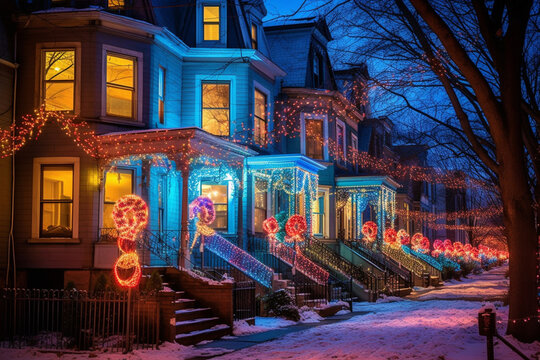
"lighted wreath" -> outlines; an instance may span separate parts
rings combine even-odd
[[[275,218],[274,217],[270,217],[270,218],[264,220],[262,225],[263,229],[269,236],[274,235],[279,231],[279,224]]]
[[[424,236],[421,240],[420,243],[420,247],[419,245],[418,251],[422,253],[428,253],[430,248],[430,242],[428,238]]]
[[[362,229],[362,233],[364,237],[367,242],[371,242],[375,241],[377,235],[378,227],[376,223],[372,221],[368,221],[363,224]]]
[[[442,241],[438,239],[435,239],[433,243],[433,250],[431,253],[432,256],[436,258],[440,256],[444,251],[444,245]]]
[[[304,217],[296,214],[291,216],[288,220],[285,226],[285,230],[287,234],[286,241],[290,242],[297,241],[301,240],[302,235],[306,232],[307,228],[307,224]]]
[[[396,230],[392,228],[389,228],[385,230],[384,235],[384,241],[391,246],[394,247],[400,246],[400,245],[397,240],[397,234]]]
[[[421,242],[423,238],[423,234],[421,233],[416,233],[412,236],[411,241],[411,246],[413,250],[418,251],[420,248]]]
[[[400,229],[397,234],[397,241],[402,245],[408,245],[410,242],[410,237],[406,230],[402,229]]]
[[[125,287],[134,287],[138,285],[142,274],[141,268],[138,257],[136,253],[136,238],[146,225],[148,221],[148,208],[146,202],[141,198],[135,195],[127,195],[122,197],[115,203],[112,213],[112,217],[119,234],[117,242],[122,253],[115,263],[113,269],[115,277],[119,285]]]

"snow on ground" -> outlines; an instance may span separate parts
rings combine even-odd
[[[446,281],[443,286],[436,288],[422,288],[412,293],[410,297],[419,300],[452,299],[489,300],[498,299],[502,299],[508,290],[509,280],[504,277],[508,267],[506,266],[501,266],[478,275],[469,275],[467,279]]]
[[[293,321],[275,317],[255,317],[255,325],[249,325],[246,321],[242,320],[235,321],[234,324],[233,334],[237,336],[253,334],[293,325],[297,323]]]

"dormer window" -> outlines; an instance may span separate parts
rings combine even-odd
[[[204,41],[220,41],[220,6],[213,6],[203,6],[203,37]]]
[[[251,27],[251,43],[252,49],[258,50],[258,35],[257,37],[258,28],[256,24],[252,24]]]
[[[316,87],[322,87],[324,83],[323,65],[322,56],[319,54],[314,52],[313,55],[313,86]]]
[[[108,0],[107,4],[109,9],[113,9],[117,10],[124,9],[125,5],[125,0]]]

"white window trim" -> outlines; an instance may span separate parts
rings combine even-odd
[[[253,116],[252,123],[253,135],[255,130],[255,90],[259,91],[266,96],[266,109],[267,131],[267,144],[263,145],[255,144],[264,148],[268,147],[268,139],[269,135],[273,130],[273,123],[271,120],[271,114],[273,114],[273,110],[272,107],[273,101],[271,101],[271,91],[258,82],[254,80],[253,82],[252,101],[253,102],[252,111]]]
[[[359,144],[358,141],[358,136],[351,132],[351,148],[357,152],[358,152],[358,148]],[[356,158],[355,161],[353,163],[353,168],[355,172],[358,171],[358,164]],[[356,140],[356,147],[354,147],[355,140]],[[354,155],[354,152],[353,153]]]
[[[79,198],[80,176],[80,157],[37,157],[33,159],[33,180],[32,203],[32,237],[28,242],[59,243],[68,243],[79,242]],[[41,183],[41,164],[68,165],[73,165],[73,200],[72,215],[72,238],[55,237],[47,238],[40,238],[40,205]]]
[[[205,47],[206,44],[212,47],[226,47],[227,43],[227,1],[223,0],[197,0],[196,23],[196,41],[197,47]],[[220,15],[219,24],[220,30],[219,41],[204,40],[203,15],[203,6],[220,6]]]
[[[324,186],[321,185],[318,187],[317,196],[318,199],[318,193],[322,191],[324,198],[324,215],[323,232],[322,236],[326,239],[329,238],[330,220],[329,200],[329,196],[331,187],[329,186]],[[313,211],[311,211],[312,217],[313,215]]]
[[[252,183],[251,200],[252,198],[251,205],[251,233],[255,235],[255,192],[256,188],[255,183],[258,177],[254,174],[252,174]],[[267,191],[267,201],[266,218],[269,218],[270,214],[271,214],[273,209],[272,208],[273,204],[272,203],[271,193],[268,188]],[[264,181],[268,181],[268,179],[260,178],[260,179]]]
[[[36,92],[35,101],[35,108],[39,108],[41,105],[43,97],[43,82],[44,78],[43,69],[43,62],[42,53],[43,51],[52,50],[74,49],[75,53],[75,80],[74,91],[74,114],[80,114],[81,84],[81,42],[45,42],[36,44],[36,63],[36,89],[40,89]]]
[[[338,119],[336,119],[336,147],[338,144],[338,126],[341,126],[343,129],[343,144],[342,148],[343,154],[343,158],[346,159],[347,155],[347,143],[346,128],[345,124],[342,120]],[[337,160],[338,164],[345,164],[345,160],[340,159],[338,158]]]
[[[205,180],[204,178],[198,182],[198,195],[196,196],[201,196],[202,192],[202,184],[213,185],[223,185],[227,186],[227,231],[219,230],[217,231],[227,235],[235,234],[237,231],[237,218],[238,208],[236,204],[238,199],[238,198],[233,197],[234,187],[235,186],[232,180],[223,180],[219,182],[216,182],[212,180]]]
[[[158,79],[157,100],[157,121],[158,127],[166,127],[167,123],[166,111],[165,110],[166,102],[167,70],[164,65],[158,65],[158,71],[157,75]],[[159,115],[159,103],[161,99],[163,101],[163,123],[161,123]],[[163,73],[163,77],[162,90],[163,93],[160,100],[160,96],[159,93],[161,90],[159,86],[160,84],[159,80],[160,74],[161,71]]]
[[[143,73],[143,53],[110,45],[104,44],[102,48],[102,70],[101,87],[102,91],[101,98],[101,114],[100,119],[109,122],[136,125],[143,125]],[[107,102],[106,87],[107,55],[108,52],[119,54],[136,58],[135,68],[135,87],[136,95],[134,100],[136,104],[134,106],[132,119],[107,115]]]
[[[301,154],[306,156],[306,127],[305,120],[308,119],[323,120],[323,134],[324,138],[323,151],[323,161],[328,161],[329,157],[328,148],[328,115],[324,114],[302,113],[300,115],[300,119],[301,145],[300,143],[301,149]]]
[[[235,133],[236,127],[236,75],[201,75],[199,74],[195,76],[195,84],[196,88],[195,95],[195,108],[194,119],[196,119],[196,126],[202,129],[202,82],[229,82],[230,87],[229,102],[229,136],[231,136]]]

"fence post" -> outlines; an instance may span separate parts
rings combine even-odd
[[[128,353],[131,349],[131,336],[130,327],[131,307],[131,286],[128,290],[127,305],[127,318],[126,323],[127,321],[126,328],[126,346],[124,352],[124,354]]]

